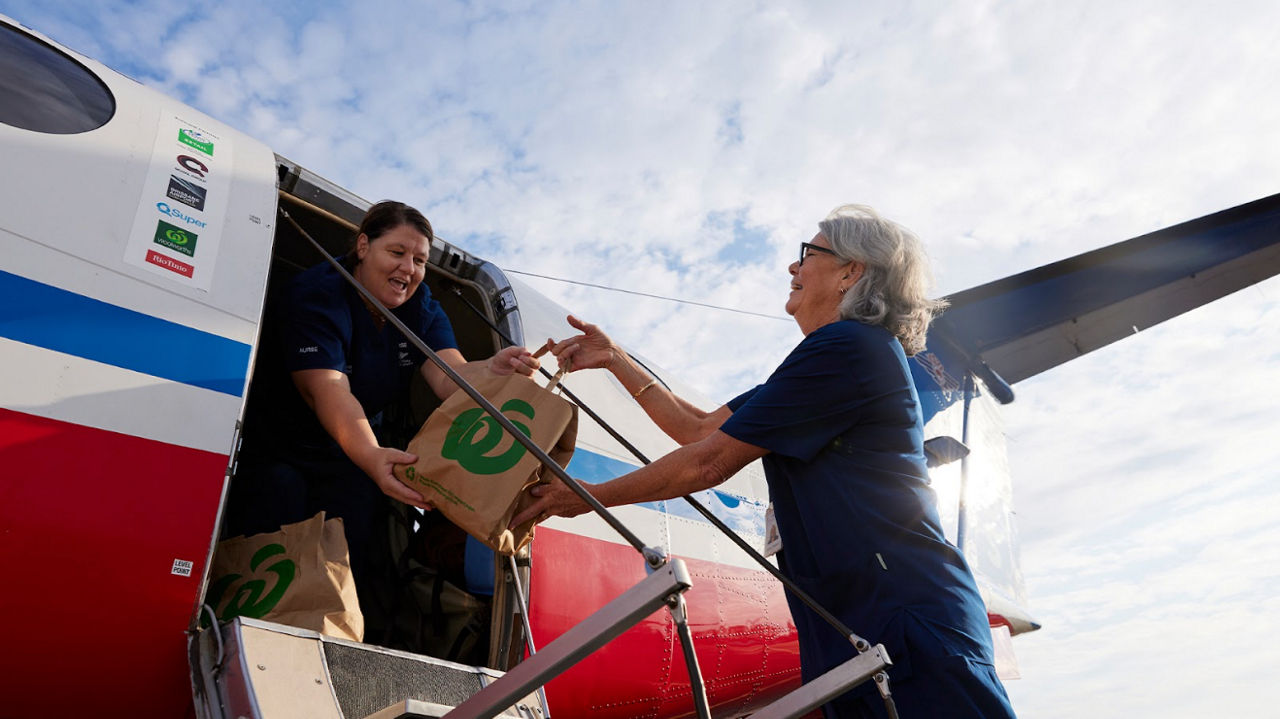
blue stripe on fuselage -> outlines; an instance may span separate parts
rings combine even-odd
[[[0,270],[0,336],[19,342],[238,397],[242,395],[250,354],[250,345],[87,297]]]
[[[739,534],[763,536],[764,532],[764,505],[754,500],[741,498],[715,489],[709,489],[691,495]],[[590,484],[601,483],[635,470],[638,466],[578,448],[566,469],[570,476]],[[639,503],[635,505],[683,518],[710,523],[684,499],[677,498],[672,500]]]

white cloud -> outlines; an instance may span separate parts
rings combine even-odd
[[[260,137],[275,150],[371,199],[396,196],[422,206],[443,236],[472,247],[501,266],[780,315],[794,248],[832,206],[866,201],[919,232],[930,248],[942,291],[952,292],[1273,193],[1279,164],[1280,11],[1270,2],[889,3],[533,3],[325,4],[285,8],[238,0],[209,5],[10,2],[4,12]],[[1046,628],[1015,641],[1025,678],[1009,687],[1024,716],[1193,716],[1260,713],[1280,699],[1269,678],[1279,581],[1265,560],[1280,555],[1280,538],[1269,526],[1280,502],[1274,397],[1280,382],[1280,285],[1272,280],[1023,383],[1006,415],[1031,609]],[[723,400],[763,379],[800,336],[793,325],[530,279],[532,284]],[[735,235],[716,216],[738,218],[764,241],[745,261],[720,259]]]
[[[1034,717],[1078,716],[1083,706],[1096,716],[1148,715],[1177,716],[1256,715],[1280,698],[1269,682],[1280,621],[1275,612],[1280,573],[1271,560],[1280,554],[1280,530],[1273,521],[1280,509],[1280,491],[1275,485],[1280,459],[1273,399],[1280,374],[1274,347],[1280,347],[1280,281],[1273,279],[1022,384],[1009,414],[1020,526],[1024,529],[1023,562],[1033,612],[1046,628],[1015,643],[1026,679],[1009,684],[1016,706]]]

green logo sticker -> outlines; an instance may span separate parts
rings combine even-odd
[[[296,574],[297,569],[293,560],[281,559],[263,569],[275,575],[275,586],[264,595],[267,584],[264,579],[251,579],[241,584],[218,617],[222,621],[238,616],[261,618],[274,608],[283,597]],[[216,609],[228,589],[243,577],[233,572],[220,578],[209,585],[206,602]],[[250,571],[257,572],[259,566],[267,559],[287,552],[282,545],[275,543],[261,547],[250,560]],[[207,627],[207,618],[201,622]]]
[[[154,238],[154,243],[189,256],[194,257],[198,235],[194,233],[163,221],[159,221]]]
[[[214,153],[214,143],[210,140],[206,140],[204,135],[198,131],[184,128],[180,128],[179,132],[178,141],[203,153],[212,157]]]
[[[528,450],[517,441],[499,455],[489,455],[503,440],[505,433],[497,421],[479,408],[474,408],[460,414],[451,425],[440,453],[444,458],[454,460],[466,470],[475,474],[488,475],[502,473],[514,467]],[[502,413],[517,412],[532,420],[536,412],[528,402],[518,399],[510,399],[501,408]],[[513,419],[512,423],[527,436],[532,436],[529,428],[524,424]]]

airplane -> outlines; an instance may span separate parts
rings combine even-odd
[[[479,647],[464,661],[342,640],[243,616],[214,628],[204,623],[204,604],[228,486],[233,482],[240,419],[254,397],[253,370],[266,331],[264,318],[290,276],[323,259],[281,210],[332,254],[340,254],[369,202],[233,128],[0,15],[0,356],[7,371],[0,398],[0,561],[9,580],[0,598],[0,615],[10,619],[0,653],[0,716],[371,716],[408,698],[450,706],[528,660],[525,645],[546,646],[649,576],[638,554],[595,514],[547,520],[516,566],[460,549],[474,583],[460,589],[484,619]],[[1280,195],[1275,195],[955,294],[912,366],[926,421],[931,476],[948,536],[962,548],[980,584],[1005,676],[1017,673],[1008,638],[1039,627],[1028,611],[1019,567],[1010,478],[998,411],[1025,379],[1280,272]],[[615,508],[617,519],[685,565],[694,585],[685,594],[698,664],[714,716],[745,716],[799,686],[798,647],[781,585],[688,504],[674,500]],[[521,701],[522,717],[692,717],[693,689],[670,613],[657,611],[546,685],[546,698]],[[483,358],[503,345],[570,335],[566,309],[484,259],[437,237],[432,243],[427,284],[452,318],[464,355]],[[648,458],[675,448],[607,373],[583,372],[566,376],[563,384]],[[758,463],[696,498],[758,550],[765,546],[766,487]],[[605,481],[642,462],[585,412],[568,474],[585,482]],[[654,375],[688,399],[715,407],[658,365],[641,358]],[[405,411],[418,423],[432,406],[418,392]],[[525,610],[516,580],[529,591]]]

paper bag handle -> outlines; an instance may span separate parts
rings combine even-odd
[[[573,370],[571,357],[557,372],[546,387],[546,391],[554,391],[564,376]],[[553,345],[553,340],[549,339],[546,344],[533,353],[533,358],[539,358],[549,350]]]

